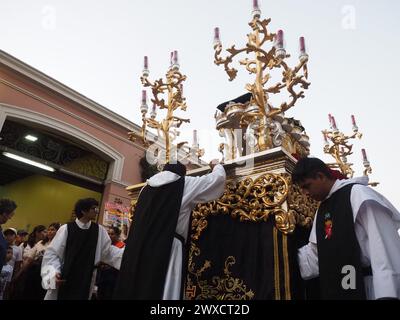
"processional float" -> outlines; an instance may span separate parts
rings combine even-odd
[[[309,88],[307,63],[309,58],[306,49],[304,36],[299,38],[300,49],[299,62],[292,69],[287,62],[290,57],[285,48],[284,32],[271,33],[268,29],[271,19],[262,19],[258,1],[253,0],[252,19],[246,45],[238,50],[234,45],[227,49],[228,56],[222,57],[222,45],[219,28],[214,28],[214,64],[223,66],[230,80],[234,80],[239,71],[231,65],[240,54],[245,57],[238,61],[255,79],[245,86],[247,93],[219,105],[215,114],[216,128],[224,141],[219,147],[227,174],[227,184],[223,196],[218,200],[199,205],[193,210],[187,240],[187,267],[184,286],[184,299],[246,300],[259,299],[287,300],[304,298],[304,287],[297,265],[297,251],[300,245],[306,245],[318,203],[301,193],[298,187],[291,182],[291,173],[297,159],[309,155],[309,138],[299,120],[286,116],[286,112],[305,96],[305,90]],[[186,76],[180,74],[176,51],[171,56],[171,63],[166,75],[166,80],[160,79],[153,82],[149,81],[148,60],[146,56],[141,80],[143,85],[151,88],[153,108],[148,118],[147,91],[143,91],[141,108],[143,124],[141,137],[129,132],[129,139],[142,141],[144,145],[149,146],[147,127],[157,130],[156,145],[161,147],[155,154],[156,161],[170,161],[174,154],[179,158],[200,158],[205,152],[200,149],[195,131],[192,146],[185,149],[186,142],[173,144],[181,124],[190,121],[173,115],[178,109],[187,110],[182,88]],[[331,130],[324,130],[325,144],[324,151],[332,155],[336,161],[329,166],[340,171],[347,177],[353,177],[352,165],[346,161],[352,150],[348,140],[356,137],[361,138],[353,116],[353,135],[347,137],[333,126],[334,118],[330,116]],[[127,187],[132,199],[132,210],[133,218],[136,199],[143,184]],[[207,173],[209,167],[202,167],[187,173],[193,176]],[[157,108],[168,112],[164,120],[156,121]],[[365,175],[369,174],[371,169],[364,150]],[[168,94],[166,100],[158,96],[164,93]]]

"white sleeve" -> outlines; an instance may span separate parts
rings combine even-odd
[[[34,259],[36,255],[37,251],[37,243],[32,249],[28,251],[25,257],[26,258]]]
[[[68,233],[67,224],[61,226],[57,232],[55,236],[45,251],[42,262],[41,271],[42,277],[45,273],[47,276],[49,268],[50,268],[57,273],[61,272],[62,265],[63,263],[64,255]]]
[[[192,203],[203,203],[211,201],[219,198],[223,193],[225,189],[226,174],[223,166],[219,164],[216,165],[211,173],[198,177],[184,177],[187,179],[188,187],[184,195],[190,197]]]
[[[316,223],[318,211],[315,214],[312,227],[309,238],[309,242],[316,244],[317,244],[316,229]]]
[[[6,281],[9,282],[11,282],[13,273],[13,269],[10,265],[10,271],[7,275]]]
[[[23,260],[22,255],[22,249],[20,247],[16,246],[16,262],[22,261]]]
[[[391,213],[384,207],[375,201],[365,201],[361,206],[357,215],[357,221],[364,229],[367,235],[367,248],[369,248],[369,254],[373,276],[373,288],[375,299],[384,298],[396,298],[400,299],[400,237],[396,228],[396,224],[391,217]]]
[[[316,243],[309,242],[308,244],[300,248],[298,252],[298,259],[301,275],[304,280],[308,280],[319,276],[318,252]]]
[[[23,259],[27,259],[25,258],[29,257],[30,251],[32,249],[29,245],[28,243],[24,249],[23,247]]]
[[[124,250],[124,248],[118,248],[115,246],[111,245],[111,240],[107,232],[104,227],[99,225],[99,231],[100,235],[101,247],[100,261],[109,265],[119,270],[121,265],[122,257]]]

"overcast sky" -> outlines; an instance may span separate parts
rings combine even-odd
[[[163,77],[169,64],[169,51],[179,50],[181,70],[188,78],[183,87],[188,105],[187,112],[178,115],[191,118],[191,123],[183,126],[182,140],[191,140],[189,131],[199,129],[200,143],[206,150],[205,160],[218,156],[217,147],[220,142],[213,117],[216,105],[245,93],[246,73],[239,66],[239,77],[231,83],[223,69],[213,64],[213,28],[219,25],[224,49],[235,43],[238,48],[245,43],[251,16],[252,0],[116,0],[112,1],[100,0],[0,0],[0,48],[5,51],[130,120],[141,124],[139,108],[142,87],[139,79],[143,64],[143,55],[149,55],[150,79]],[[323,152],[321,130],[328,127],[328,112],[335,115],[339,128],[346,132],[351,132],[350,114],[355,114],[363,139],[354,143],[355,154],[348,160],[355,163],[356,172],[360,175],[362,167],[360,148],[366,148],[373,170],[372,180],[382,183],[377,189],[400,208],[400,196],[396,184],[400,178],[398,163],[400,156],[398,132],[400,111],[398,91],[400,44],[399,1],[387,0],[374,1],[336,0],[325,1],[305,0],[259,0],[263,17],[273,18],[270,27],[272,32],[282,28],[285,32],[287,51],[292,55],[288,65],[293,66],[298,62],[298,36],[305,36],[310,59],[309,70],[310,89],[306,93],[306,98],[300,101],[286,114],[301,120],[311,139],[311,154],[331,162]]]

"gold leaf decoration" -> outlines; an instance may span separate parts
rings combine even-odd
[[[203,266],[197,270],[195,270],[195,265],[192,260],[193,256],[197,256],[200,255],[200,249],[192,242],[189,258],[189,267],[185,294],[187,299],[208,300],[212,299],[215,300],[250,300],[254,298],[254,292],[245,285],[243,280],[238,278],[233,277],[230,267],[236,263],[236,259],[232,256],[228,256],[225,261],[225,264],[222,276],[213,276],[210,282],[206,280],[201,280],[201,277],[204,272],[212,267],[211,261],[205,259]],[[195,295],[198,288],[200,290],[199,294]],[[192,278],[197,282],[193,283]]]

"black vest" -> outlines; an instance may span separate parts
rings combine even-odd
[[[87,300],[89,296],[90,287],[94,269],[94,265],[95,255],[98,239],[99,228],[98,224],[92,222],[89,229],[82,229],[74,222],[67,224],[68,232],[64,257],[64,263],[62,269],[62,278],[66,282],[59,288],[58,295],[58,300]]]
[[[318,210],[316,224],[316,228],[320,281],[321,298],[342,300],[365,299],[365,295],[364,282],[361,263],[361,250],[354,229],[354,219],[350,201],[351,191],[354,184],[350,184],[338,190],[328,199],[322,202]],[[346,289],[346,284],[349,284],[349,275],[354,273],[347,270],[355,270],[355,288]]]
[[[132,225],[126,243],[118,279],[115,288],[114,299],[135,300],[158,300],[162,299],[165,280],[175,231],[181,205],[184,185],[184,176],[176,181],[156,188],[147,185],[140,194],[135,211]]]

